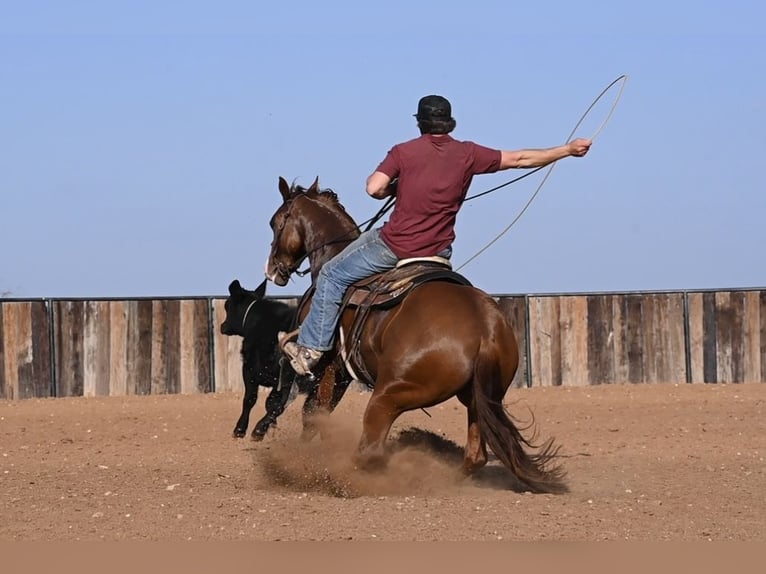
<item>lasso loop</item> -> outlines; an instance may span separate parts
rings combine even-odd
[[[599,135],[610,119],[622,95],[627,79],[627,75],[623,74],[610,83],[594,100],[582,115],[564,142],[568,144],[582,123],[594,107],[605,94],[616,84],[621,81],[622,82],[619,90],[606,117],[590,139],[593,141]],[[525,213],[544,185],[557,162],[553,162],[549,166],[543,178],[530,198],[514,219],[493,239],[476,253],[458,267],[455,270],[459,271],[483,253],[503,236],[521,217]],[[465,199],[467,200],[476,198],[501,188],[539,171],[543,167],[539,167],[513,180],[492,189]]]

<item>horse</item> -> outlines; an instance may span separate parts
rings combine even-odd
[[[242,438],[246,435],[251,411],[258,399],[259,387],[267,387],[272,389],[266,400],[266,413],[255,425],[250,438],[256,441],[263,440],[267,432],[284,410],[291,396],[296,375],[288,361],[284,360],[277,341],[277,333],[293,327],[296,319],[296,308],[284,302],[265,298],[267,280],[263,281],[255,290],[246,290],[236,278],[228,287],[229,295],[224,304],[226,316],[220,326],[221,334],[229,336],[241,336],[242,375],[245,389],[241,413],[236,423],[232,434],[234,438]]]
[[[363,416],[362,433],[352,460],[362,469],[373,470],[387,464],[386,442],[394,421],[404,412],[431,407],[454,397],[467,408],[467,436],[462,465],[463,472],[470,476],[488,463],[487,446],[520,483],[522,489],[542,493],[567,493],[566,474],[557,460],[559,448],[552,437],[540,445],[534,444],[537,430],[528,439],[517,426],[502,402],[519,364],[518,342],[505,316],[492,296],[468,284],[445,280],[426,281],[409,290],[397,305],[367,308],[363,324],[358,329],[358,355],[366,373],[370,374],[372,391]],[[318,177],[308,189],[278,178],[282,202],[269,221],[274,236],[266,266],[267,277],[281,287],[307,258],[313,282],[299,308],[299,320],[306,316],[312,288],[322,266],[359,235],[359,228],[331,189],[320,189]],[[348,385],[349,374],[343,365],[353,342],[341,336],[352,328],[358,308],[343,307],[334,349],[326,353],[318,367],[325,367],[318,375],[316,390],[304,406],[304,438],[311,438],[316,432],[309,417],[315,412],[331,413]]]

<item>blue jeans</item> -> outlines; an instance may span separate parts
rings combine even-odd
[[[319,351],[326,351],[332,348],[334,334],[339,317],[342,299],[348,287],[354,283],[375,274],[389,270],[396,266],[398,258],[383,241],[380,237],[380,229],[373,229],[362,234],[341,252],[323,266],[317,278],[316,287],[309,313],[301,325],[298,338],[298,344]],[[448,258],[451,256],[451,247],[438,255]]]

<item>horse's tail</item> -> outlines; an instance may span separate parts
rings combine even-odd
[[[482,345],[476,362],[473,385],[473,399],[477,414],[481,435],[490,449],[513,474],[520,481],[533,492],[542,493],[563,493],[569,491],[564,479],[566,474],[562,467],[554,462],[560,446],[555,445],[553,439],[549,439],[539,446],[533,444],[535,437],[525,438],[502,403],[505,385],[502,385],[500,367],[497,359],[492,357],[493,352]],[[533,429],[534,420],[527,428]]]

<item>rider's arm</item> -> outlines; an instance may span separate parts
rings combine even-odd
[[[591,145],[591,141],[584,139],[577,139],[564,145],[543,149],[527,149],[512,151],[501,151],[501,157],[500,170],[512,168],[526,168],[541,167],[570,156],[582,157],[587,153]]]
[[[372,197],[378,199],[382,199],[391,195],[395,192],[395,186],[390,185],[392,181],[390,177],[384,173],[379,171],[375,171],[367,178],[366,187],[367,193]]]

